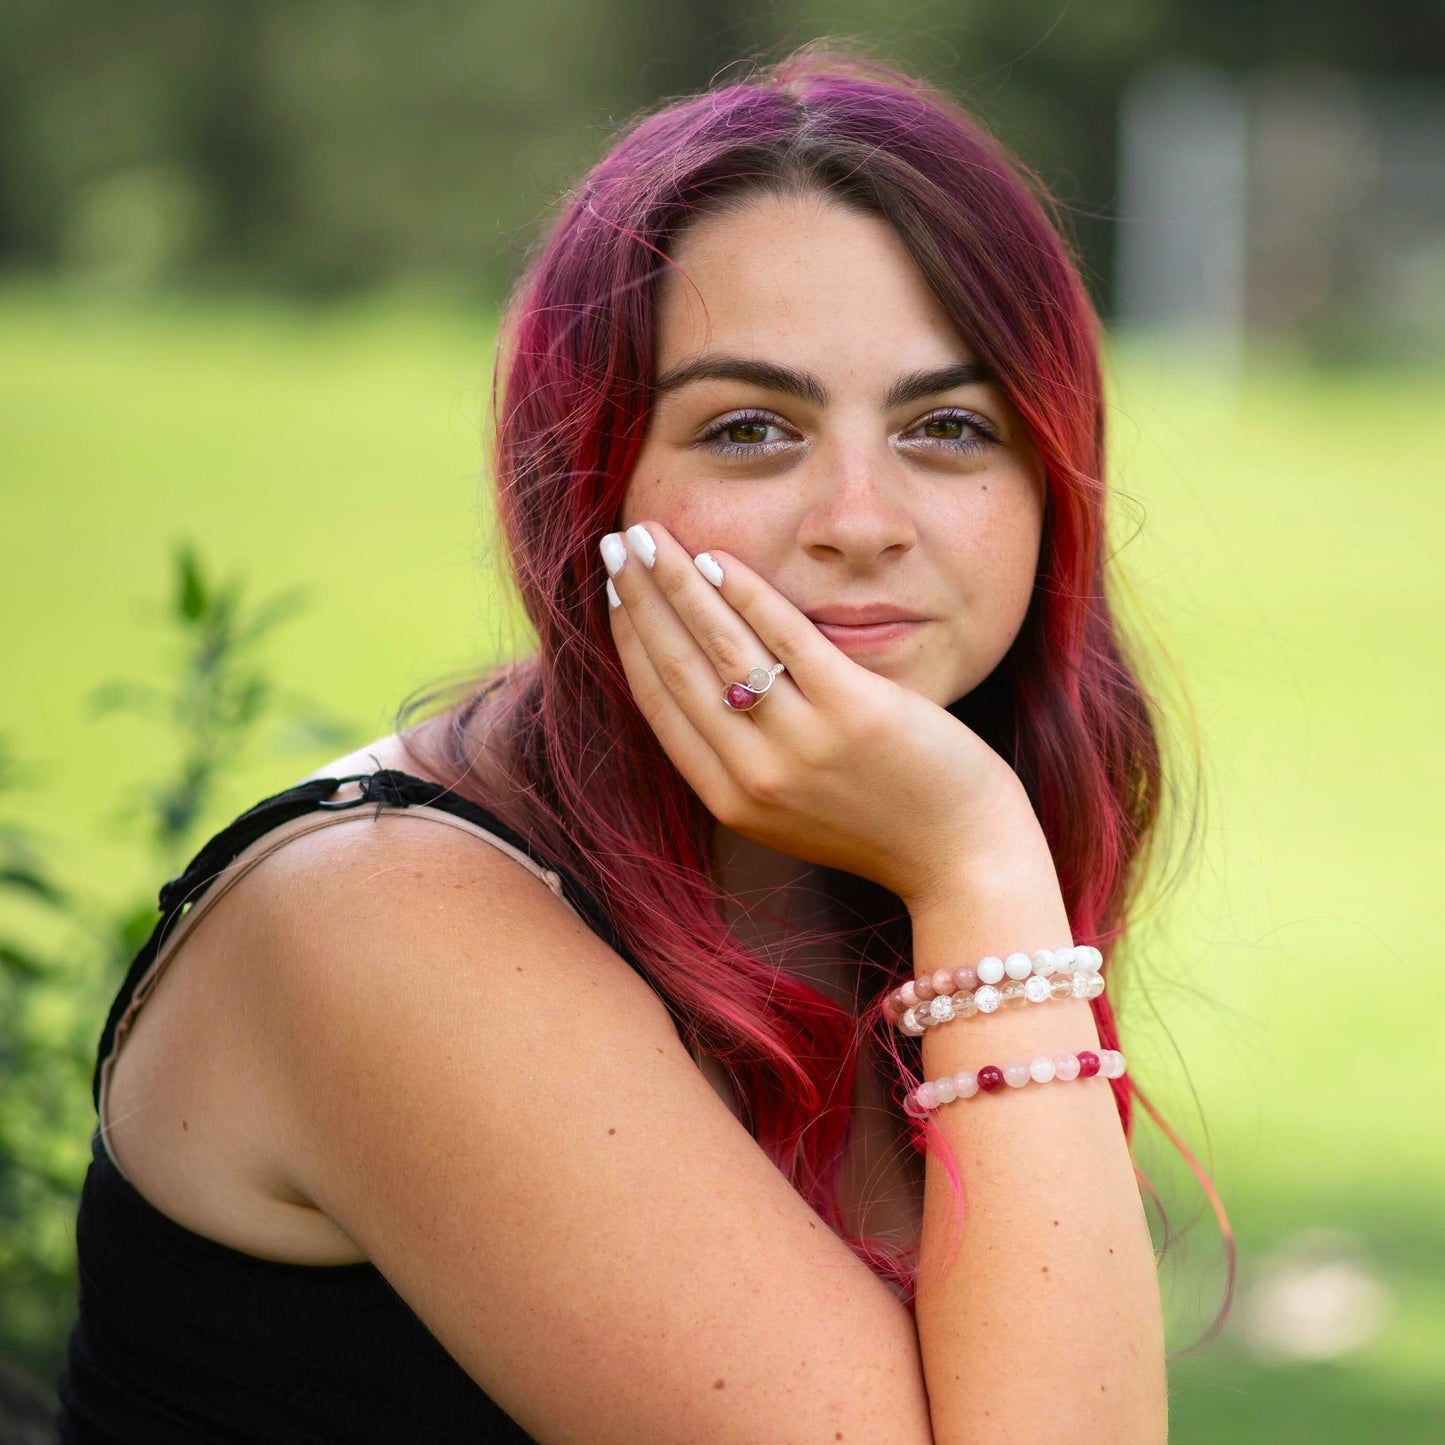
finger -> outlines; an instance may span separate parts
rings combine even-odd
[[[735,710],[724,705],[726,686],[744,680],[751,669],[770,663],[766,649],[713,585],[704,578],[688,553],[659,523],[643,524],[649,541],[630,528],[630,556],[612,578],[656,674],[695,728],[734,774],[758,761],[751,728],[739,728]],[[774,679],[753,712],[760,717],[766,704],[770,732],[787,725],[787,708],[799,701],[784,679]]]
[[[773,663],[762,641],[682,545],[660,523],[645,524],[655,543],[655,560],[650,570],[653,580],[712,667],[717,679],[726,685],[745,677],[751,669]],[[788,690],[779,689],[779,697]]]
[[[714,816],[723,815],[736,791],[728,768],[715,749],[694,726],[672,690],[662,680],[625,605],[609,608],[611,629],[634,701],[674,765]],[[747,766],[745,761],[734,766]],[[738,729],[755,733],[754,729]]]
[[[712,567],[698,568],[729,605],[729,612],[742,620],[764,650],[786,665],[784,677],[791,678],[793,698],[821,707],[838,697],[862,670],[818,630],[810,618],[751,568],[730,554],[715,551],[703,554]],[[714,581],[720,571],[721,582]],[[797,715],[796,704],[790,711]]]

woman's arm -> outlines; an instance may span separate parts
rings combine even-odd
[[[904,899],[914,922],[914,971],[921,975],[995,953],[1063,946],[1070,930],[1049,848],[1018,775],[985,742],[938,704],[852,662],[771,584],[729,554],[713,551],[724,581],[703,583],[693,562],[659,523],[647,522],[653,560],[614,566],[613,633],[637,703],[670,755],[716,819],[780,852],[871,878]],[[959,1252],[945,1271],[941,1265],[951,1226],[947,1178],[935,1158],[928,1161],[917,1325],[934,1438],[943,1445],[1101,1437],[1116,1445],[1155,1445],[1166,1437],[1163,1331],[1151,1246],[1117,1110],[1106,1081],[1090,1080],[947,1104],[936,1115],[958,1156],[969,1214]],[[947,1025],[924,1036],[925,1076],[1098,1045],[1088,1003],[1072,999]],[[787,676],[751,722],[718,708],[717,684],[769,655],[786,664]]]
[[[1167,1392],[1161,1304],[1151,1240],[1112,1090],[1099,1076],[1088,1080],[1012,1089],[943,1105],[932,1114],[955,1153],[963,1179],[964,1217],[957,1253],[943,1268],[955,1212],[948,1179],[938,1159],[928,1157],[917,1323],[935,1440],[941,1445],[1032,1445],[1042,1439],[1159,1445],[1167,1439]],[[1053,860],[1022,787],[1015,819],[1001,833],[1015,842],[993,856],[987,877],[974,870],[928,906],[913,909],[915,976],[989,956],[1059,947],[1072,940]],[[930,1080],[965,1069],[1099,1047],[1089,1003],[1068,998],[1020,1010],[1004,1010],[932,1028],[923,1037],[923,1076]]]
[[[262,1053],[247,1111],[264,1122],[287,1190],[320,1209],[348,1233],[477,1383],[545,1445],[837,1445],[931,1445],[928,1402],[910,1313],[808,1206],[729,1111],[688,1054],[658,996],[532,875],[474,838],[395,815],[362,816],[289,843],[250,873],[222,903],[237,931],[215,944],[244,962],[215,1006],[225,1017],[246,1020],[244,1051]]]

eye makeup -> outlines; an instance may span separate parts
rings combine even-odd
[[[783,446],[792,445],[794,438],[770,439],[765,435],[769,430],[792,431],[783,421],[773,413],[755,409],[745,409],[723,416],[710,425],[698,438],[695,445],[725,456],[766,455]],[[977,414],[958,408],[943,408],[928,414],[902,435],[905,445],[970,454],[1001,442],[1001,438],[990,424]],[[911,435],[926,427],[960,427],[961,433],[955,436],[926,435],[915,437]],[[728,434],[739,432],[763,432],[749,441]]]

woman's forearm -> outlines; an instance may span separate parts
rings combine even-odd
[[[1162,1312],[1152,1243],[1110,1084],[1100,1077],[1007,1089],[943,1105],[932,1114],[956,1154],[964,1191],[964,1216],[957,1252],[944,1268],[953,1212],[949,1180],[939,1160],[928,1157],[916,1319],[936,1445],[1030,1445],[1041,1440],[1103,1440],[1115,1445],[1159,1445],[1167,1439],[1167,1392]],[[915,974],[1073,942],[1052,859],[1031,810],[1015,835],[1024,841],[987,878],[969,877],[952,894],[913,915]],[[931,1027],[922,1042],[923,1078],[930,1080],[965,1069],[1098,1048],[1098,1033],[1088,1002],[1068,998]]]

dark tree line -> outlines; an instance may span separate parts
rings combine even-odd
[[[722,0],[540,0],[528,6],[457,0],[0,0],[0,269],[71,269],[149,284],[251,285],[325,294],[405,280],[491,300],[511,278],[552,197],[600,151],[614,126],[637,108],[700,85],[729,65],[825,35],[858,37],[875,53],[921,70],[963,96],[1051,185],[1065,205],[1101,305],[1108,312],[1109,220],[1115,201],[1115,117],[1119,92],[1142,67],[1172,57],[1215,63],[1237,73],[1279,63],[1420,74],[1445,68],[1445,10],[1434,0],[1395,0],[1367,7],[1344,0],[917,0],[903,7],[878,0],[769,0],[750,13]]]

